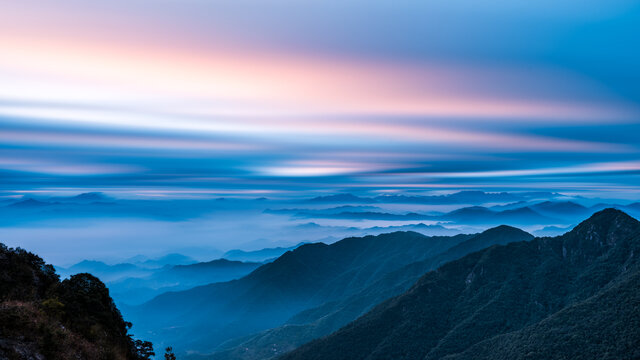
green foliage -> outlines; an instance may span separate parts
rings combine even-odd
[[[60,284],[58,292],[60,299],[65,305],[66,322],[76,331],[94,336],[102,336],[96,331],[102,331],[115,338],[125,338],[127,334],[127,326],[110,296],[107,288],[98,278],[86,273],[74,275],[69,279],[65,280]]]
[[[89,274],[77,274],[61,283],[53,267],[47,264],[39,257],[22,249],[11,249],[0,243],[0,339],[0,358],[17,358],[76,359],[135,360],[150,359],[154,354],[151,342],[133,341],[128,331],[132,324],[124,321],[110,296],[107,288],[99,279]]]
[[[54,286],[58,284],[59,278],[52,265],[48,265],[39,257],[25,250],[19,248],[15,249],[11,249],[0,243],[0,301],[13,300],[38,300],[44,297],[51,292]]]
[[[65,305],[56,298],[50,298],[42,301],[41,306],[42,310],[47,314],[59,320],[65,313]]]

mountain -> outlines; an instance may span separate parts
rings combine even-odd
[[[346,211],[338,212],[339,208],[316,210],[300,210],[292,215],[297,218],[321,218],[355,220],[376,220],[399,221],[426,220],[453,222],[460,224],[471,224],[496,225],[504,223],[510,223],[519,225],[550,224],[561,222],[559,219],[541,214],[534,210],[528,206],[517,207],[498,211],[481,206],[470,206],[454,210],[445,214],[436,213],[426,214],[411,212],[399,214],[400,213],[392,213],[372,211]],[[289,213],[294,209],[285,209],[281,210],[266,210],[269,212],[276,213]],[[567,217],[572,219],[577,215],[573,213]]]
[[[158,268],[169,265],[182,265],[195,264],[197,261],[190,257],[185,255],[175,253],[171,253],[163,256],[159,258],[146,260],[138,264],[139,266],[147,268]]]
[[[559,222],[559,220],[541,214],[527,206],[506,209],[506,210],[497,211],[481,206],[471,206],[458,209],[442,215],[437,218],[443,221],[452,221],[461,224],[500,224],[507,223],[521,225],[544,224],[550,224]]]
[[[535,210],[539,212],[561,214],[573,214],[578,213],[583,214],[590,210],[581,205],[574,202],[569,201],[559,202],[546,201],[530,206]]]
[[[62,202],[81,203],[107,202],[114,200],[114,199],[100,192],[89,192],[71,196],[60,196],[44,198],[48,201]]]
[[[466,190],[450,194],[440,195],[418,196],[394,195],[383,195],[372,198],[360,197],[350,194],[341,194],[317,197],[306,201],[312,203],[393,203],[412,204],[435,205],[470,204],[509,203],[520,201],[546,199],[554,199],[562,196],[561,194],[545,192],[510,193],[504,192],[494,193],[471,190]]]
[[[441,225],[429,225],[422,223],[418,223],[416,224],[412,224],[396,226],[378,227],[380,226],[362,229],[368,233],[378,233],[396,231],[414,231],[422,233],[426,235],[435,236],[451,236],[462,233],[461,231],[456,229],[451,228],[447,228]]]
[[[640,202],[635,202],[630,204],[629,204],[625,206],[625,208],[633,210],[640,211]]]
[[[412,263],[385,275],[378,280],[357,293],[345,298],[325,303],[317,307],[303,311],[290,318],[283,326],[261,332],[251,337],[230,342],[224,345],[225,349],[208,358],[215,360],[246,360],[267,359],[293,349],[311,340],[327,335],[367,312],[375,305],[389,298],[400,294],[405,291],[419,279],[424,273],[435,268],[441,264],[457,259],[469,253],[494,245],[527,240],[531,240],[533,236],[521,230],[507,226],[499,226],[475,235],[466,236],[466,240],[460,242],[442,253],[421,261]]]
[[[135,305],[143,303],[164,292],[185,290],[197,286],[218,282],[228,281],[242,277],[259,267],[262,263],[233,261],[222,259],[204,262],[187,265],[166,266],[145,277],[138,277],[121,279],[107,284],[114,299],[120,304]]]
[[[53,360],[84,359],[143,360],[152,348],[150,342],[134,341],[128,331],[130,324],[124,321],[120,313],[113,302],[105,285],[98,279],[89,274],[79,274],[61,282],[53,267],[47,264],[39,257],[22,249],[11,249],[0,243],[0,359],[49,359]]]
[[[470,206],[457,209],[444,214],[431,212],[426,214],[412,212],[406,213],[392,213],[380,211],[372,211],[376,207],[358,206],[345,206],[326,209],[296,209],[264,210],[268,213],[291,214],[297,218],[320,218],[354,220],[376,220],[399,221],[428,220],[446,222],[453,222],[458,224],[495,225],[506,223],[517,225],[549,225],[575,223],[590,213],[589,209],[579,204],[569,201],[546,201],[541,203],[531,204],[524,201],[488,208],[483,206]],[[630,211],[634,211],[631,207],[627,206]]]
[[[384,212],[362,211],[347,211],[336,213],[328,213],[308,212],[299,212],[294,214],[295,217],[302,218],[319,218],[342,219],[365,220],[401,220],[405,221],[418,220],[427,220],[434,219],[434,216],[420,214],[412,212],[401,214],[388,213]]]
[[[284,247],[266,248],[259,250],[250,251],[238,250],[231,250],[227,252],[222,257],[229,260],[241,261],[258,262],[262,262],[276,258],[287,252],[295,249],[306,243],[300,243],[290,247]]]
[[[558,202],[550,201],[546,201],[531,206],[532,209],[541,214],[552,217],[577,221],[591,214],[591,210],[577,203],[569,201]]]
[[[494,221],[498,221],[500,223],[525,224],[541,224],[552,223],[557,220],[541,214],[538,212],[527,206],[526,207],[505,210],[497,213]]]
[[[425,196],[384,195],[373,198],[378,202],[383,203],[411,203],[437,205],[456,204],[481,204],[501,202],[510,202],[522,200],[524,198],[518,195],[504,192],[496,193],[489,193],[481,191],[472,191],[468,190],[445,195]]]
[[[640,312],[636,306],[640,301],[640,263],[635,255],[640,251],[640,223],[619,210],[607,209],[595,214],[564,235],[553,238],[541,238],[499,246],[493,246],[448,263],[426,274],[405,293],[381,303],[368,313],[329,336],[311,342],[281,357],[282,360],[309,359],[586,359],[632,359],[640,355],[635,344],[640,343]]]
[[[372,203],[376,200],[369,198],[359,197],[352,194],[346,194],[340,194],[325,196],[321,196],[310,199],[305,201],[311,203]]]
[[[490,209],[496,211],[500,211],[514,209],[526,206],[529,205],[527,201],[522,200],[520,201],[514,202],[501,205],[495,205],[490,207]]]
[[[465,235],[450,237],[429,237],[413,232],[397,232],[375,236],[344,239],[330,245],[320,243],[306,244],[284,254],[274,261],[258,268],[248,275],[237,280],[197,287],[190,290],[163,294],[140,306],[127,309],[127,313],[138,325],[135,330],[160,341],[166,339],[179,351],[193,350],[203,352],[212,351],[224,342],[281,325],[288,319],[301,311],[351,296],[377,281],[387,274],[397,270],[408,264],[437,255],[471,236]]]
[[[107,201],[112,199],[102,193],[98,192],[90,192],[88,193],[83,193],[69,198],[70,201],[87,202],[96,202]]]
[[[51,203],[37,200],[29,198],[29,199],[22,200],[17,202],[15,202],[9,205],[7,205],[8,208],[15,209],[27,209],[40,208],[49,206],[54,205]]]
[[[68,268],[57,267],[56,269],[64,279],[74,274],[83,273],[90,273],[103,281],[108,282],[127,277],[139,277],[151,274],[149,270],[130,263],[123,263],[112,265],[107,264],[101,261],[89,260],[84,260],[76,264],[75,264]]]
[[[552,226],[546,226],[541,229],[534,231],[533,234],[538,237],[553,236],[557,236],[565,233],[571,230],[571,229],[575,226],[571,225],[566,227]]]
[[[326,208],[316,209],[294,208],[272,209],[268,208],[263,211],[264,213],[273,214],[288,214],[295,215],[299,217],[311,217],[337,214],[345,212],[355,212],[374,211],[379,212],[384,210],[379,207],[367,205],[341,205],[341,206]]]
[[[480,206],[473,206],[459,209],[452,211],[442,216],[443,219],[452,220],[461,223],[480,223],[484,221],[489,218],[495,216],[496,212],[490,210],[484,207]]]

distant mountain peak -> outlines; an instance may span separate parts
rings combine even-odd
[[[108,198],[106,195],[101,192],[88,192],[86,193],[82,193],[71,198],[71,199],[76,200],[93,201],[97,201],[104,200]]]
[[[506,225],[498,225],[500,226],[493,227],[482,232],[483,233],[488,234],[500,232],[501,233],[509,232],[520,233],[526,233],[526,232],[518,228],[512,226]]]
[[[518,241],[526,240],[530,240],[534,238],[534,236],[527,232],[518,228],[507,225],[500,225],[495,227],[490,228],[482,232],[469,241],[484,241],[484,239],[489,239],[493,242],[495,242],[495,239],[506,239],[507,243],[511,241],[510,239],[518,239]],[[502,243],[501,241],[496,243]]]
[[[566,201],[546,201],[533,205],[533,209],[534,208],[538,210],[562,212],[583,211],[587,210],[587,208],[577,203],[568,200]]]
[[[32,198],[29,198],[9,205],[9,207],[18,208],[28,208],[45,206],[50,205],[50,203],[37,200]]]

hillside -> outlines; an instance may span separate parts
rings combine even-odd
[[[484,359],[610,359],[633,358],[640,340],[640,314],[638,310],[640,266],[636,255],[640,249],[640,222],[617,210],[608,209],[597,213],[565,235],[554,238],[537,238],[531,241],[491,247],[446,264],[426,274],[408,291],[377,306],[370,312],[327,337],[309,343],[281,357],[285,360],[306,359]]]
[[[4,244],[0,244],[0,359],[50,359],[54,360],[79,359],[98,359],[129,360],[147,359],[152,347],[150,343],[132,340],[132,335],[127,332],[132,324],[125,322],[109,295],[108,290],[100,280],[89,274],[84,273],[75,275],[61,282],[53,267],[44,263],[41,258],[24,250],[7,248]]]
[[[247,339],[226,344],[226,349],[215,354],[209,358],[218,360],[229,359],[238,359],[249,360],[270,358],[291,350],[311,340],[327,335],[360,316],[382,301],[406,291],[411,286],[425,273],[442,263],[457,259],[467,254],[493,245],[519,241],[531,240],[533,236],[521,230],[507,226],[499,226],[470,237],[440,254],[431,257],[427,259],[412,263],[385,275],[375,282],[356,293],[343,299],[327,302],[317,307],[300,312],[291,318],[282,326],[259,333]]]
[[[185,291],[164,294],[140,306],[128,309],[127,313],[137,325],[136,331],[158,341],[166,339],[179,351],[194,350],[205,352],[213,351],[223,342],[284,324],[292,316],[304,310],[316,307],[328,302],[341,300],[356,294],[388,274],[414,262],[432,257],[469,238],[469,234],[450,237],[429,237],[413,232],[396,232],[388,234],[345,239],[330,245],[320,243],[306,244],[284,254],[274,261],[258,268],[250,274],[238,280],[202,286]]]

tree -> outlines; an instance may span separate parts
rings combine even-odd
[[[173,351],[172,347],[168,347],[165,349],[165,353],[164,356],[165,360],[176,360],[176,357]]]
[[[147,360],[151,359],[151,357],[155,356],[155,352],[153,350],[153,346],[151,342],[147,341],[135,340],[134,344],[139,359],[143,360]]]

